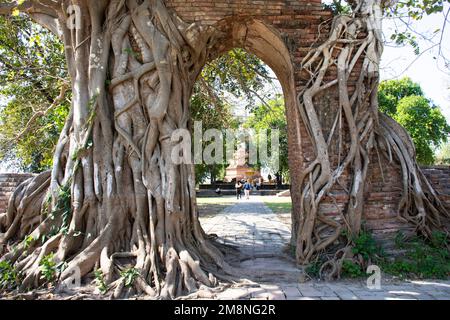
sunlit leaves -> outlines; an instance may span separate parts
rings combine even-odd
[[[12,161],[23,170],[34,171],[39,171],[49,168],[52,162],[52,153],[65,119],[67,115],[70,103],[70,92],[62,103],[48,112],[46,116],[38,118],[32,125],[28,133],[18,140],[18,136],[24,129],[34,113],[46,110],[60,93],[61,86],[68,82],[65,61],[64,48],[60,41],[46,30],[33,23],[24,14],[14,17],[0,17],[0,156],[0,160],[7,160]]]
[[[422,164],[433,164],[435,161],[434,151],[442,142],[446,142],[450,132],[450,127],[447,122],[440,109],[432,104],[429,100],[424,97],[422,89],[418,84],[413,82],[408,78],[403,79],[387,81],[382,82],[380,86],[379,98],[380,110],[393,118],[403,126],[408,132],[414,141],[416,148],[418,162]]]
[[[408,0],[406,1],[399,1],[391,8],[394,10],[390,11],[394,14],[401,14],[406,13],[412,18],[416,20],[420,20],[426,15],[430,15],[436,13],[443,12],[445,3],[450,3],[450,0]]]
[[[238,120],[234,118],[231,102],[227,100],[232,96],[242,98],[243,96],[247,108],[252,109],[257,105],[255,93],[264,88],[267,83],[271,81],[268,68],[260,59],[252,55],[241,49],[235,49],[226,53],[213,61],[210,62],[204,67],[200,77],[195,85],[193,94],[191,98],[191,117],[192,121],[202,121],[203,130],[214,129],[224,130],[230,128],[237,128],[239,125]],[[226,164],[218,165],[196,165],[196,180],[200,182],[209,176],[213,181],[215,177],[223,175],[225,171]]]
[[[254,129],[257,133],[266,130],[270,136],[270,130],[274,129],[279,130],[280,134],[279,161],[279,170],[285,177],[289,173],[288,160],[288,149],[287,126],[285,103],[283,97],[280,95],[264,104],[260,104],[251,111],[253,112],[245,124],[245,127]],[[260,163],[263,166],[271,167],[271,163]],[[278,169],[274,169],[275,172]],[[263,136],[262,138],[267,138]]]

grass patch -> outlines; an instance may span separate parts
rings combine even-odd
[[[434,233],[431,239],[427,240],[417,236],[408,239],[399,232],[395,240],[395,245],[399,252],[392,256],[387,256],[382,248],[376,242],[371,233],[367,231],[363,231],[359,236],[352,239],[353,245],[352,252],[356,257],[360,256],[363,260],[365,265],[375,264],[379,266],[384,273],[402,278],[419,279],[447,279],[450,275],[450,264],[449,239],[446,234],[438,232]],[[343,262],[342,271],[342,277],[347,278],[359,278],[366,277],[366,270],[358,263],[355,260],[349,259]],[[320,268],[325,261],[319,259],[307,267],[306,271],[310,276],[319,277]],[[343,236],[349,236],[344,233]]]
[[[289,203],[277,202],[265,202],[266,205],[275,213],[283,214],[286,213],[291,213],[292,209],[292,205],[289,201]]]
[[[237,200],[234,196],[225,196],[221,197],[201,197],[197,198],[197,203],[200,217],[204,218],[208,217],[212,217],[216,215],[221,213],[227,207],[235,204]]]
[[[382,264],[382,269],[387,273],[404,278],[407,277],[421,279],[447,279],[450,275],[450,266],[449,239],[446,234],[439,232],[435,232],[429,242],[417,236],[407,240],[402,233],[398,234],[395,241],[396,248],[403,251],[402,254],[398,255]]]

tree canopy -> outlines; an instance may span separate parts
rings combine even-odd
[[[68,78],[63,45],[57,38],[47,30],[34,23],[28,17],[21,15],[6,17],[0,16],[0,153],[0,161],[8,160],[21,169],[27,171],[39,172],[51,166],[54,148],[68,113],[70,105],[70,84]]]
[[[253,110],[252,114],[244,125],[248,128],[252,128],[257,132],[258,138],[267,138],[260,135],[267,133],[270,137],[271,130],[279,130],[280,135],[279,138],[279,154],[277,155],[279,159],[279,166],[274,167],[274,164],[270,162],[270,158],[265,160],[269,161],[259,165],[270,168],[273,173],[281,173],[285,179],[288,179],[289,170],[288,161],[288,148],[287,125],[285,110],[285,103],[282,95],[277,95],[276,99],[271,99],[266,103],[260,104],[255,108]],[[268,142],[270,144],[270,138]]]
[[[428,165],[435,163],[435,149],[441,145],[441,143],[446,142],[450,131],[450,127],[447,122],[440,109],[425,97],[420,85],[405,77],[399,80],[392,80],[381,82],[379,90],[379,98],[380,110],[394,119],[404,127],[410,134],[416,146],[417,158],[419,163]]]

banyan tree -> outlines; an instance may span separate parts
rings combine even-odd
[[[69,281],[76,270],[83,279],[99,269],[106,283],[118,298],[125,284],[122,274],[125,265],[133,264],[133,287],[135,292],[163,298],[172,298],[194,292],[202,286],[215,287],[219,280],[236,276],[236,270],[227,263],[223,252],[203,230],[199,222],[196,201],[194,167],[190,163],[175,163],[172,156],[180,143],[172,134],[178,130],[191,128],[189,103],[194,84],[205,63],[215,54],[213,50],[223,41],[221,30],[201,23],[186,23],[161,0],[27,0],[23,1],[0,1],[0,14],[8,15],[19,10],[63,40],[72,89],[71,109],[55,150],[52,169],[20,185],[11,198],[7,212],[0,215],[0,244],[4,247],[0,261],[7,261],[22,275],[21,290],[39,287],[42,283],[40,262],[51,254],[54,262],[61,266],[57,282]],[[294,212],[293,239],[298,265],[305,265],[326,251],[331,258],[322,266],[322,273],[329,276],[338,276],[343,260],[351,256],[351,242],[342,242],[342,232],[357,235],[361,230],[365,190],[371,153],[383,153],[390,161],[401,165],[403,195],[398,207],[399,215],[425,236],[443,227],[448,214],[416,163],[414,146],[405,130],[395,122],[378,111],[377,91],[379,80],[379,64],[383,49],[381,26],[384,2],[380,0],[353,0],[351,14],[334,16],[328,24],[328,34],[302,58],[301,69],[308,79],[293,101],[314,147],[315,157],[297,178],[299,188],[294,191],[299,209]],[[348,202],[340,220],[327,216],[319,210],[321,202],[339,182],[344,174],[348,182]],[[330,89],[338,93],[337,111],[331,130],[324,131],[318,115],[317,98]],[[338,137],[343,140],[337,152],[342,156],[335,159],[336,150],[330,152],[330,142]],[[356,71],[356,80],[349,84]]]

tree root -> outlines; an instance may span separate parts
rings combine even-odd
[[[321,268],[321,275],[327,279],[340,277],[343,261],[347,259],[355,259],[351,254],[352,242],[344,246],[336,246],[344,229],[352,239],[360,233],[364,206],[364,194],[371,155],[375,148],[383,150],[390,164],[394,161],[401,164],[403,180],[403,195],[399,207],[399,218],[415,226],[419,232],[429,237],[434,230],[446,230],[442,220],[448,219],[449,214],[440,201],[437,195],[420,170],[415,159],[415,150],[411,139],[405,130],[393,120],[378,112],[377,90],[379,79],[379,63],[383,48],[381,34],[381,0],[362,0],[353,2],[353,14],[349,16],[336,16],[332,24],[330,36],[324,43],[310,51],[305,57],[302,63],[302,70],[309,79],[299,95],[299,109],[303,122],[306,126],[316,151],[316,159],[306,167],[301,177],[302,185],[301,210],[298,214],[299,227],[295,236],[297,245],[296,252],[298,264],[306,265],[328,250],[336,250]],[[337,115],[331,128],[323,128],[317,112],[317,101],[324,91],[336,86],[339,99],[338,111],[332,110]],[[337,219],[328,218],[320,213],[319,205],[326,196],[331,196],[331,192],[337,185],[349,195],[349,202]],[[357,64],[362,68],[356,84],[349,81]],[[336,163],[335,152],[330,150],[331,145],[338,145],[338,158]],[[344,185],[339,181],[347,175],[348,184]],[[329,76],[334,74],[337,69],[335,80]],[[363,263],[358,256],[356,263]],[[327,138],[325,135],[325,129],[329,130]]]

